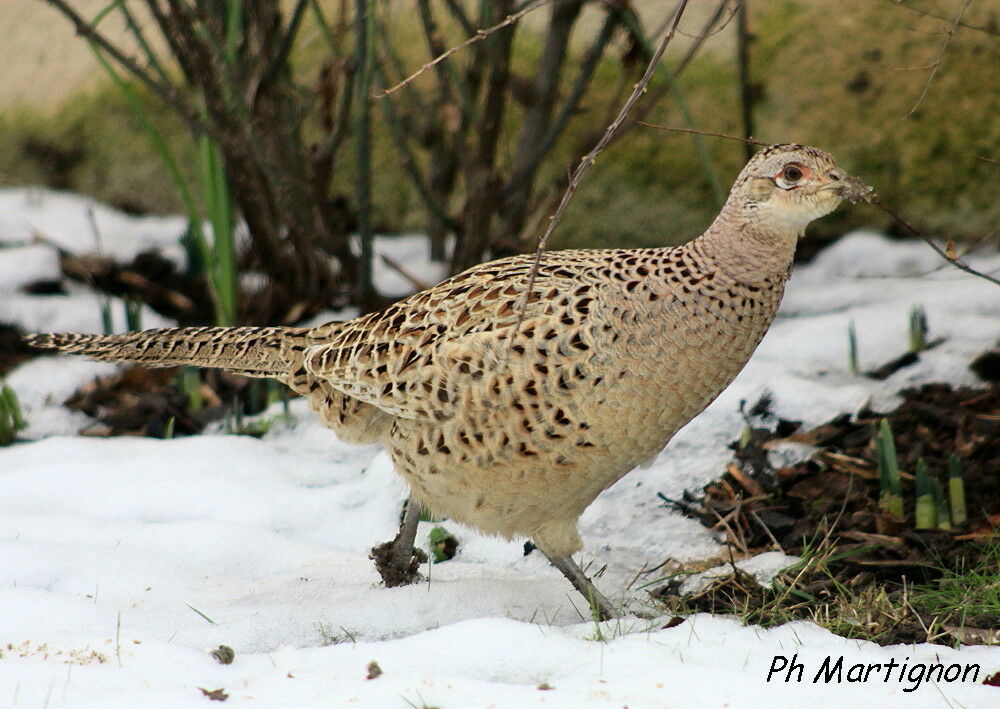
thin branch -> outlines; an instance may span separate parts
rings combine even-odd
[[[546,133],[535,149],[533,158],[515,171],[504,190],[504,197],[508,196],[524,180],[535,172],[541,161],[550,151],[569,123],[590,83],[597,66],[620,20],[619,12],[613,7],[609,7],[603,26],[580,64],[580,69],[568,94]]]
[[[157,80],[95,29],[64,0],[45,0],[74,25],[76,33],[90,40],[98,48],[107,54],[123,68],[152,90],[160,99],[177,111],[189,125],[205,133],[210,130],[194,108],[188,104],[174,86]]]
[[[355,105],[354,130],[357,158],[357,173],[355,186],[357,229],[361,244],[361,257],[359,265],[358,294],[362,307],[370,307],[375,291],[372,277],[373,235],[371,222],[372,152],[371,129],[371,101],[369,95],[373,77],[375,22],[373,14],[375,0],[355,0],[355,50],[357,73],[355,80],[356,100]]]
[[[396,51],[391,37],[388,31],[378,32],[377,40],[382,59],[387,60],[393,72],[400,76],[404,75],[403,63],[399,55]],[[431,115],[427,106],[420,94],[411,83],[404,86],[407,100],[411,102],[415,108],[417,115],[427,117]],[[387,70],[386,61],[378,61],[378,65],[382,76],[383,82],[394,81],[395,77],[390,77]]]
[[[127,26],[132,33],[143,52],[150,67],[154,69],[162,82],[166,84],[170,83],[169,77],[159,61],[159,60],[148,41],[141,27],[136,20],[134,15],[128,7],[127,3],[121,2],[119,8],[125,20]]]
[[[685,55],[674,69],[675,77],[681,74],[700,49],[705,40],[709,37],[722,31],[733,20],[742,4],[742,0],[732,8],[729,15],[719,27],[716,26],[730,0],[721,0],[699,34],[695,36],[693,42]]]
[[[639,120],[645,116],[662,96],[669,92],[685,124],[692,129],[696,128],[695,120],[677,80],[678,75],[668,70],[664,72],[664,83],[635,110],[613,140],[617,140]],[[720,204],[725,200],[726,191],[720,183],[712,163],[712,159],[704,142],[697,133],[693,133],[693,143],[707,181]],[[626,6],[623,10],[625,28],[648,60],[653,54],[655,50],[642,31],[641,20],[631,7]]]
[[[753,107],[754,101],[754,91],[752,85],[750,73],[750,34],[748,28],[748,10],[746,0],[738,5],[736,17],[737,23],[737,61],[740,96],[741,118],[744,138],[751,139],[754,133]],[[745,159],[749,161],[753,151],[749,143],[745,143]]]
[[[946,250],[941,248],[931,239],[918,230],[882,202],[877,195],[872,194],[869,200],[872,204],[885,212],[914,235],[926,242],[937,254],[957,268],[965,272],[988,281],[1000,287],[1000,280],[988,274],[979,271],[967,265],[955,257],[948,254]]]
[[[433,63],[440,84],[443,102],[456,101],[460,105],[464,119],[468,122],[474,122],[476,113],[476,109],[473,97],[468,87],[451,62],[444,61],[448,55],[446,51],[430,6],[430,0],[418,0],[417,4],[423,30],[431,55],[439,57]],[[387,91],[380,95],[376,93],[375,98],[381,98],[392,92]],[[408,83],[408,79],[402,83]]]
[[[585,173],[614,136],[645,91],[665,50],[674,36],[680,20],[688,4],[688,0],[680,0],[674,13],[670,26],[650,60],[646,70],[614,120],[608,127],[604,134],[592,150],[583,157],[571,177],[568,185],[537,246],[533,263],[519,318],[518,326],[524,317],[538,273],[542,256],[549,238],[562,217]]]
[[[951,41],[965,11],[971,3],[971,0],[964,0],[963,4],[953,19],[946,34],[946,37],[935,60],[931,65],[931,70],[921,93],[911,109],[904,118],[904,120],[910,118],[915,112],[927,94],[935,76],[940,67],[945,53]]]
[[[957,268],[972,275],[982,278],[1000,286],[1000,281],[988,274],[978,271],[961,261],[958,257],[950,255],[947,250],[942,248],[882,202],[876,194],[872,193],[863,200],[884,211],[897,222],[911,233],[924,241],[940,256]],[[664,126],[654,125],[639,122],[644,126],[673,132],[688,133],[696,132],[703,135],[737,141],[746,143],[751,142],[758,145],[768,145],[766,144],[731,135]]]
[[[427,290],[432,285],[419,278],[411,272],[398,261],[387,255],[382,254],[381,259],[384,264],[392,270],[396,272],[410,283],[414,287],[417,292]]]
[[[467,35],[475,35],[476,29],[468,17],[458,0],[445,0],[445,3],[452,15],[461,26],[463,30]]]
[[[347,134],[350,121],[350,113],[354,91],[355,67],[349,63],[345,68],[343,74],[343,82],[339,95],[333,124],[326,137],[315,148],[313,159],[314,163],[329,159],[340,146]]]
[[[553,0],[536,0],[517,12],[507,15],[504,20],[488,28],[476,30],[474,36],[440,54],[402,81],[393,86],[374,95],[375,98],[381,98],[393,93],[406,84],[414,80],[428,70],[462,49],[482,40],[494,33],[518,21],[526,14],[547,4]]]
[[[333,56],[337,58],[341,58],[341,49],[338,43],[338,39],[326,18],[318,1],[319,0],[308,0],[313,12],[314,16],[322,34],[326,40]]]
[[[395,109],[395,103],[392,96],[386,96],[383,106],[394,141],[401,155],[404,169],[417,191],[420,197],[432,214],[439,219],[449,230],[455,230],[457,226],[454,221],[447,213],[445,209],[434,197],[419,170],[417,162],[408,144],[405,130],[401,120]],[[380,67],[376,66],[375,70],[378,75],[383,76]]]
[[[751,145],[766,146],[771,144],[751,138],[746,138],[725,134],[693,129],[653,124],[647,123],[640,120],[636,124],[646,127],[665,131],[714,137],[736,141]]]
[[[951,21],[954,19],[945,16],[930,12],[921,8],[914,7],[906,3],[906,0],[882,0],[883,2],[906,9],[926,17],[929,17],[946,21]],[[996,29],[986,26],[975,25],[959,21],[958,25],[965,28],[981,32],[995,36],[1000,36],[1000,32]]]
[[[285,64],[298,32],[308,0],[299,0],[293,10],[287,29],[280,42],[278,50],[274,55],[262,75],[253,92],[254,96],[264,86],[270,83],[281,68]]]

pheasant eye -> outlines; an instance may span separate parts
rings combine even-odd
[[[803,173],[801,169],[795,165],[789,165],[784,168],[782,175],[788,182],[795,182],[799,180],[803,177]]]

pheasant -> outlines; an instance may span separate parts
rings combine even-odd
[[[306,398],[322,420],[346,442],[383,444],[413,493],[398,537],[372,551],[387,583],[417,569],[413,542],[421,506],[486,534],[529,538],[605,618],[615,610],[570,556],[582,548],[576,522],[598,495],[638,465],[653,460],[680,428],[703,410],[740,372],[771,324],[783,294],[797,242],[809,222],[834,210],[842,199],[861,200],[869,188],[840,170],[830,154],[812,147],[782,143],[759,151],[740,173],[721,212],[703,235],[681,246],[663,248],[571,250],[544,253],[532,281],[533,256],[510,257],[479,265],[373,314],[314,327],[211,327],[160,329],[117,335],[45,334],[26,337],[33,347],[82,354],[98,359],[156,367],[186,365],[221,368],[253,377],[275,377]]]

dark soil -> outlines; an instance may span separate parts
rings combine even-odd
[[[845,414],[809,431],[800,431],[796,422],[779,421],[768,427],[752,427],[744,446],[734,441],[735,460],[718,482],[707,485],[702,496],[687,495],[685,500],[668,502],[714,528],[725,529],[719,518],[725,519],[740,546],[749,549],[771,547],[776,540],[787,551],[795,554],[822,535],[836,517],[838,535],[852,543],[871,543],[870,534],[893,539],[880,544],[879,558],[905,565],[919,562],[928,546],[942,552],[966,538],[992,534],[1000,524],[1000,387],[976,389],[939,384],[929,384],[901,392],[904,401],[897,409],[883,414],[864,409],[854,416]],[[944,532],[913,529],[914,492],[912,471],[920,458],[947,489],[947,460],[953,453],[961,459],[969,519],[961,528]],[[894,518],[879,507],[878,477],[872,440],[873,424],[887,417],[893,432],[903,483],[904,519]],[[769,463],[768,452],[785,442],[813,445],[819,449],[809,460],[776,469]],[[767,403],[755,405],[750,414],[758,419],[766,418]]]
[[[684,498],[667,503],[716,530],[725,532],[730,545],[746,555],[779,547],[787,553],[801,554],[824,543],[833,545],[832,561],[811,577],[798,578],[784,605],[802,612],[846,589],[856,591],[876,583],[894,589],[939,578],[945,568],[975,565],[982,557],[982,543],[1000,536],[1000,385],[977,389],[939,384],[929,384],[901,392],[903,401],[895,410],[881,414],[865,409],[853,416],[845,414],[805,432],[798,423],[773,418],[766,397],[745,412],[750,427],[739,442],[733,442],[734,459],[720,479],[706,486],[700,495],[685,493]],[[952,454],[961,460],[969,520],[949,530],[914,528],[914,468],[921,458],[947,491],[947,462]],[[782,592],[780,581],[775,589],[764,589],[744,573],[735,573],[684,602],[686,608],[714,612],[748,612],[769,607]],[[896,517],[880,507],[878,478],[872,432],[879,419],[887,418],[893,432],[903,484],[903,518]],[[885,643],[935,640],[926,633],[931,621],[916,614],[875,639]],[[786,443],[808,444],[818,449],[807,461],[776,468],[769,462],[769,452]],[[997,617],[963,618],[962,624],[978,628],[998,628]],[[659,595],[678,602],[675,588],[667,587]]]
[[[237,408],[240,415],[251,415],[261,412],[266,406],[266,392],[262,386],[263,382],[215,370],[204,370],[201,374],[202,407],[195,411],[177,381],[179,368],[151,369],[133,367],[109,376],[97,378],[81,388],[65,402],[67,407],[81,411],[96,419],[98,423],[85,429],[80,433],[98,436],[132,435],[164,437],[172,426],[173,436],[197,434],[211,421],[225,417]]]
[[[413,547],[412,554],[403,567],[396,564],[393,555],[395,540],[373,546],[368,557],[373,560],[385,586],[389,588],[416,583],[422,578],[419,572],[420,566],[428,561],[427,553],[418,547]]]
[[[24,332],[19,326],[6,323],[0,323],[0,379],[17,366],[37,354],[23,343]]]

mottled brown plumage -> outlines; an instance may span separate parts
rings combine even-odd
[[[466,523],[485,533],[529,537],[554,561],[580,550],[577,519],[596,496],[636,466],[655,457],[679,428],[705,408],[740,371],[774,319],[791,266],[795,245],[808,222],[833,210],[842,197],[859,197],[862,184],[838,171],[832,156],[814,148],[781,144],[758,153],[741,173],[721,214],[703,235],[679,247],[561,251],[544,254],[530,297],[525,299],[533,258],[515,257],[482,264],[374,314],[312,328],[181,328],[107,336],[62,334],[30,337],[31,344],[103,359],[159,366],[194,364],[277,378],[308,399],[321,418],[346,441],[383,443],[418,500],[434,512]]]

